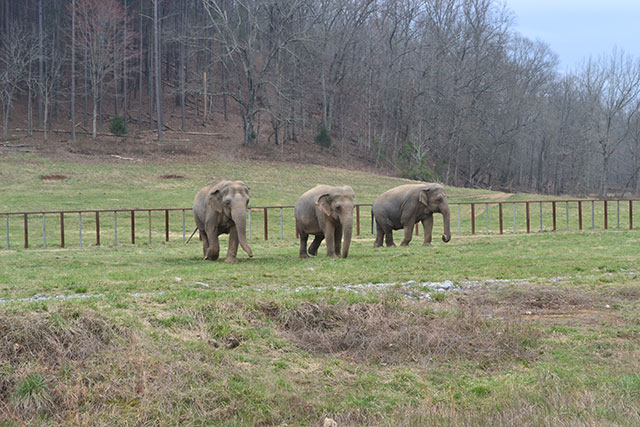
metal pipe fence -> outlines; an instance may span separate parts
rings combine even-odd
[[[128,227],[130,234],[129,242],[134,246],[143,232],[147,235],[147,243],[175,240],[185,241],[195,225],[186,219],[189,208],[137,208],[133,209],[109,209],[87,210],[9,212],[0,213],[0,218],[4,217],[5,239],[4,249],[39,247],[46,248],[75,246],[84,247],[91,242],[96,246],[116,246],[127,243],[124,238]],[[501,235],[509,233],[532,233],[532,222],[537,232],[578,231],[583,231],[585,221],[591,220],[591,230],[610,230],[609,219],[615,217],[615,230],[626,228],[634,230],[633,217],[634,206],[640,199],[616,199],[612,200],[573,200],[486,202],[450,202],[451,222],[457,220],[457,235],[474,235],[480,232],[486,235]],[[278,236],[280,240],[296,237],[293,206],[261,206],[249,208],[247,222],[247,238],[269,240],[270,236]],[[375,233],[374,220],[369,203],[355,205],[355,237],[364,237]],[[505,210],[509,212],[509,206],[513,214],[513,230],[505,226]],[[434,233],[440,225],[440,216],[434,214]],[[362,232],[362,224],[370,222],[370,230]],[[477,220],[482,221],[484,230],[477,230]],[[584,204],[591,204],[590,215],[584,208]],[[35,231],[39,226],[43,230],[40,238]],[[415,234],[420,235],[420,226],[415,224]],[[77,236],[67,230],[77,228]],[[258,216],[257,221],[251,222],[252,216]]]

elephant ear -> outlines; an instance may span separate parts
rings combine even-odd
[[[330,216],[331,216],[331,206],[329,198],[329,193],[319,196],[315,203],[316,207],[320,209],[325,215]]]
[[[433,189],[429,187],[422,189],[419,194],[419,201],[426,206],[429,206],[429,199]]]
[[[222,213],[222,207],[221,192],[219,188],[218,188],[209,195],[208,203],[211,209],[218,213]]]

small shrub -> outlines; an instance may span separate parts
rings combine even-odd
[[[328,148],[331,146],[332,142],[331,137],[326,127],[322,126],[319,133],[315,138],[315,142],[319,145]]]
[[[47,383],[42,375],[38,374],[28,374],[18,385],[14,395],[14,402],[15,406],[26,413],[38,413],[50,409],[52,403]]]
[[[427,165],[427,152],[423,145],[411,141],[409,141],[403,145],[397,157],[397,163],[401,171],[402,177],[409,179],[417,180],[421,181],[432,182],[437,180],[433,173],[429,169]]]
[[[127,132],[125,123],[123,118],[118,116],[115,116],[111,119],[109,129],[111,133],[118,136],[122,136],[126,135]]]

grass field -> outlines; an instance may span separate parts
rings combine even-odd
[[[161,227],[152,233],[152,244],[147,243],[147,218],[140,218],[141,241],[133,247],[124,237],[127,217],[122,218],[122,241],[114,248],[106,216],[102,246],[95,246],[92,217],[84,218],[84,247],[79,249],[76,232],[68,231],[71,248],[59,249],[53,221],[47,249],[41,248],[41,217],[32,219],[34,248],[21,249],[21,222],[11,219],[12,249],[0,251],[0,425],[284,425],[322,425],[326,416],[347,425],[635,425],[640,416],[640,279],[638,275],[640,232],[620,230],[497,235],[458,236],[452,219],[453,240],[446,245],[436,238],[432,247],[422,247],[417,236],[410,247],[373,249],[373,236],[365,232],[353,242],[348,259],[297,259],[297,244],[291,228],[281,241],[275,228],[269,241],[261,239],[259,215],[251,242],[254,260],[240,251],[237,265],[202,261],[199,241],[183,244],[179,228],[173,228],[169,243],[164,243]],[[28,154],[0,158],[0,211],[158,207],[189,207],[196,190],[214,177],[241,178],[251,186],[252,206],[292,204],[299,193],[318,182],[352,185],[360,202],[370,202],[381,192],[404,181],[393,178],[326,168],[250,162],[236,164],[176,162],[135,163],[59,162]],[[448,189],[450,201],[491,200],[489,191]],[[419,283],[449,280],[462,287],[462,292],[436,293]],[[397,283],[398,285],[356,294],[343,284]],[[21,301],[37,295],[75,297],[67,300]],[[40,175],[67,175],[64,181],[42,181]],[[484,231],[484,212],[477,211],[478,232]],[[523,195],[500,195],[502,201],[522,200]],[[431,300],[413,297],[431,291]],[[160,178],[171,173],[184,179]],[[69,231],[78,227],[69,217]],[[171,218],[172,224],[181,225],[181,218]]]

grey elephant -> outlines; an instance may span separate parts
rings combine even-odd
[[[253,254],[246,241],[246,216],[249,199],[249,188],[241,181],[232,181],[224,179],[220,179],[202,188],[195,196],[193,206],[193,212],[196,225],[201,240],[203,244],[204,258],[208,260],[216,260],[219,256],[219,246],[218,235],[223,234],[229,234],[229,243],[225,262],[235,262],[239,244],[251,258]]]
[[[342,249],[342,257],[347,258],[352,237],[353,213],[355,194],[352,188],[348,186],[340,187],[335,187],[324,185],[318,185],[302,194],[295,204],[296,229],[300,237],[300,258],[307,258],[308,254],[316,255],[322,240],[326,238],[327,250],[327,257],[339,257]],[[315,237],[307,252],[307,242],[309,234],[313,234]]]
[[[424,245],[430,245],[432,239],[433,213],[442,213],[444,222],[444,234],[441,239],[445,242],[449,242],[451,238],[450,227],[450,213],[447,196],[442,185],[436,184],[408,184],[391,189],[380,195],[375,201],[372,208],[372,212],[375,218],[377,232],[374,247],[382,247],[384,237],[387,246],[394,246],[392,230],[404,229],[404,239],[400,246],[407,246],[411,240],[413,227],[417,222],[422,222],[424,230]]]

